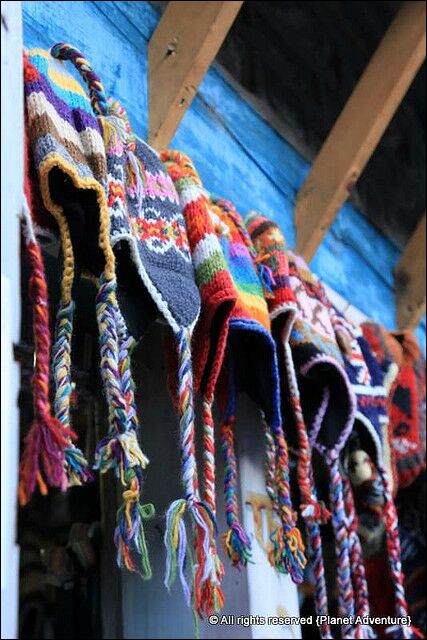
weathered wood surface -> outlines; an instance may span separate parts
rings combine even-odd
[[[307,261],[311,260],[337,213],[359,178],[425,58],[426,52],[426,2],[405,2],[386,33],[373,57],[364,72],[313,163],[310,173],[297,195],[295,214],[297,233],[297,250]]]
[[[406,247],[400,259],[395,271],[396,281],[396,295],[397,317],[398,326],[403,329],[413,329],[419,322],[426,309],[426,215],[424,214]]]
[[[148,50],[149,73],[148,77],[149,91],[149,112],[148,141],[154,148],[161,150],[167,147],[192,101],[204,76],[216,55],[242,5],[242,1],[185,1],[169,3],[149,43]]]

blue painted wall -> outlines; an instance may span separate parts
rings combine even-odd
[[[291,247],[295,241],[293,214],[296,194],[310,167],[234,90],[216,69],[211,69],[206,76],[171,145],[184,151],[192,157],[207,188],[232,200],[243,214],[254,208],[274,219],[281,227]],[[140,136],[147,137],[147,43],[158,21],[158,15],[147,2],[101,2],[27,1],[23,3],[24,17],[24,42],[27,47],[48,47],[59,40],[68,41],[83,50],[101,77],[109,93],[122,101],[128,111],[133,127]],[[395,327],[395,310],[393,286],[393,268],[399,257],[399,250],[376,230],[351,205],[345,204],[312,260],[313,270],[330,286],[366,314],[389,328]],[[416,331],[425,352],[425,317]]]

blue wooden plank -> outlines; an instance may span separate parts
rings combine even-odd
[[[207,188],[232,199],[243,214],[255,208],[276,221],[282,229],[290,246],[295,245],[294,211],[295,197],[309,170],[309,164],[243,100],[217,69],[211,68],[204,79],[172,142],[172,146],[182,149],[193,158]],[[26,45],[48,47],[59,39],[68,40],[83,50],[103,80],[107,91],[122,101],[128,112],[135,131],[144,138],[147,130],[147,51],[148,41],[159,20],[157,12],[146,2],[104,2],[28,1],[24,4],[24,36]],[[396,326],[393,288],[393,268],[399,257],[398,249],[378,232],[354,207],[346,203],[320,246],[312,262],[313,269],[325,282],[362,311],[390,328]],[[417,330],[418,337],[425,351],[425,317]]]

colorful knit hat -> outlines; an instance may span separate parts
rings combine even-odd
[[[136,438],[133,387],[128,360],[128,344],[122,339],[121,316],[116,297],[115,257],[110,244],[110,222],[106,196],[107,180],[107,167],[101,126],[82,87],[64,69],[64,64],[43,51],[37,50],[29,55],[33,63],[24,80],[29,134],[45,207],[55,218],[59,226],[64,260],[61,304],[58,312],[56,336],[53,352],[54,379],[56,384],[55,413],[65,428],[69,428],[71,384],[71,344],[73,311],[72,290],[76,267],[83,269],[97,282],[96,309],[99,333],[101,360],[100,368],[109,410],[110,435],[97,452],[98,461],[108,459],[104,468],[114,467],[128,490],[126,506],[122,508],[115,537],[118,547],[119,561],[124,555],[126,564],[132,564],[129,549],[132,545],[142,557],[142,572],[147,573],[142,521],[152,509],[151,505],[143,507],[135,502],[142,469],[147,462],[140,449]],[[70,482],[81,482],[89,477],[87,466],[80,453],[70,446],[65,450],[67,474]],[[123,542],[123,522],[131,523],[131,530]]]
[[[198,174],[189,157],[177,151],[167,150],[160,155],[178,192],[185,219],[195,271],[196,280],[201,296],[201,314],[194,333],[192,353],[195,391],[200,391],[202,399],[203,441],[203,498],[216,520],[215,477],[215,447],[214,424],[212,409],[216,384],[223,362],[228,333],[229,318],[237,298],[237,292],[225,261],[209,212],[209,203]],[[210,552],[216,559],[217,570],[214,579],[207,581],[198,610],[204,608],[208,616],[213,611],[218,611],[221,607],[223,598],[220,586],[223,570],[215,546]]]
[[[64,489],[71,484],[81,484],[91,476],[83,456],[72,442],[73,436],[70,425],[71,371],[71,342],[74,304],[72,298],[72,292],[75,268],[75,257],[69,221],[73,208],[98,208],[107,215],[104,190],[101,183],[105,176],[105,152],[99,128],[83,89],[46,51],[36,50],[24,55],[24,87],[28,144],[38,179],[44,207],[55,220],[59,229],[64,262],[61,301],[57,316],[55,341],[53,347],[53,367],[55,386],[54,409],[56,417],[60,421],[67,442],[61,441],[60,451],[56,457],[58,473],[62,480],[53,484]],[[106,267],[105,274],[108,279],[114,275],[109,253],[105,261]],[[39,224],[39,208],[33,211],[35,223]],[[102,241],[106,241],[108,229],[103,225]],[[61,457],[63,470],[59,473]]]
[[[302,503],[301,512],[306,521],[306,525],[311,552],[315,579],[315,603],[317,615],[328,616],[328,606],[325,575],[322,551],[322,543],[319,522],[325,522],[329,514],[323,505],[318,503],[312,468],[312,454],[302,410],[296,372],[289,343],[289,336],[298,313],[295,297],[291,288],[289,276],[289,266],[284,237],[276,224],[256,212],[251,212],[245,222],[258,255],[257,261],[270,271],[271,293],[266,297],[272,323],[272,331],[278,347],[279,361],[282,360],[282,405],[289,403],[291,410],[288,423],[293,424],[297,435],[298,461],[297,474]],[[332,638],[328,622],[323,622],[320,628],[321,638]],[[289,412],[286,408],[282,411],[286,416]]]
[[[266,487],[281,525],[270,535],[273,546],[269,560],[280,572],[289,573],[294,581],[298,583],[302,581],[305,564],[304,547],[300,533],[296,525],[296,517],[290,498],[288,451],[281,423],[279,376],[276,349],[271,333],[271,326],[262,286],[255,263],[256,253],[244,224],[232,203],[211,196],[210,210],[216,233],[237,291],[237,301],[230,318],[227,357],[226,401],[221,429],[221,436],[225,468],[225,491],[228,531],[223,537],[225,550],[235,566],[245,566],[250,556],[250,542],[239,521],[238,502],[236,493],[237,477],[233,430],[236,393],[244,390],[261,409],[266,441]]]
[[[398,487],[408,487],[426,467],[426,412],[425,405],[426,397],[425,362],[415,337],[411,332],[395,332],[390,335],[401,347],[402,355],[399,365],[399,371],[392,390],[390,409],[391,432],[392,436],[391,442],[396,469]]]
[[[338,610],[340,616],[349,617],[354,616],[354,594],[351,579],[350,541],[347,527],[344,486],[340,460],[340,455],[352,429],[356,407],[356,399],[345,371],[342,357],[334,333],[329,314],[331,304],[321,283],[309,269],[304,260],[288,250],[290,284],[296,299],[299,311],[289,338],[293,358],[297,374],[303,412],[310,437],[310,444],[318,450],[325,459],[330,477],[329,494],[331,513],[331,523],[335,534],[336,569],[338,592]],[[353,633],[352,625],[342,625],[343,638]]]
[[[200,500],[195,457],[193,386],[191,359],[191,339],[200,309],[200,298],[194,279],[194,274],[184,220],[176,191],[171,180],[156,153],[133,134],[124,110],[116,101],[106,100],[102,85],[86,60],[69,45],[57,45],[54,49],[56,55],[71,59],[87,80],[93,97],[92,106],[100,115],[106,147],[109,174],[108,193],[111,222],[111,242],[116,252],[126,250],[140,279],[141,295],[148,290],[160,314],[173,331],[178,349],[178,408],[180,419],[180,433],[182,476],[186,497],[172,503],[166,517],[165,543],[167,550],[167,565],[165,583],[169,589],[178,572],[188,605],[192,599],[194,608],[201,614],[204,606],[203,596],[210,579],[214,580],[217,572],[216,558],[209,553],[214,546],[215,522],[209,506]],[[194,534],[195,553],[197,566],[192,573],[193,588],[191,593],[185,575],[187,552],[187,535],[184,519],[185,512],[189,514]],[[120,533],[124,536],[124,525]]]
[[[383,492],[386,543],[391,580],[393,584],[395,600],[395,611],[397,616],[408,616],[408,610],[404,590],[404,579],[402,571],[397,515],[390,488],[388,477],[384,467],[382,451],[382,435],[386,430],[383,425],[388,422],[387,407],[387,393],[382,383],[383,377],[382,372],[367,342],[364,338],[361,329],[357,327],[336,310],[331,307],[331,319],[344,359],[345,367],[357,399],[357,409],[354,428],[358,433],[361,449],[367,452],[374,463],[379,475],[379,490]],[[365,590],[361,588],[356,594],[357,615],[367,615],[369,602]],[[358,569],[357,577],[360,577],[360,568],[364,567],[361,549],[357,549],[356,565]],[[412,635],[408,627],[400,626],[401,637],[406,638]]]

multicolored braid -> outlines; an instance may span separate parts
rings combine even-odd
[[[393,585],[395,601],[395,612],[397,617],[404,617],[408,616],[408,607],[405,594],[404,583],[404,576],[402,571],[400,541],[399,536],[398,519],[387,473],[383,466],[379,463],[378,471],[384,487],[385,509],[385,522],[386,544],[391,578]],[[410,638],[417,634],[411,627],[403,626],[397,626],[394,637],[406,639]]]
[[[216,530],[215,520],[209,506],[200,500],[195,453],[195,437],[192,368],[191,363],[191,335],[189,329],[182,329],[177,336],[179,365],[178,378],[179,383],[178,396],[180,423],[181,463],[183,485],[186,497],[174,501],[168,509],[166,516],[166,529],[164,538],[167,554],[165,585],[170,589],[178,573],[186,602],[201,618],[205,613],[210,616],[214,606],[220,606],[210,598],[204,599],[206,582],[210,579],[214,584],[217,574],[215,559],[210,555]],[[191,560],[192,586],[190,590],[185,573],[185,567],[187,560],[187,535],[184,517],[186,511],[189,515],[194,539],[195,557]]]
[[[330,475],[329,495],[332,508],[331,511],[331,521],[335,535],[336,569],[338,592],[338,615],[342,617],[354,617],[354,593],[351,578],[350,551],[349,533],[347,527],[344,497],[343,481],[340,466],[339,455],[330,451],[327,457],[327,462],[329,467]],[[343,638],[351,638],[353,626],[348,623],[341,628]]]
[[[368,594],[368,587],[365,573],[365,569],[362,549],[359,537],[357,532],[358,524],[358,520],[355,508],[353,494],[351,484],[348,477],[344,475],[343,479],[344,489],[344,499],[349,540],[350,550],[350,561],[352,569],[352,575],[355,598],[355,615],[363,617],[370,615],[370,610]],[[362,624],[354,626],[354,637],[360,640],[367,640],[377,637],[373,629],[370,625],[363,625]]]
[[[71,45],[64,43],[56,43],[51,49],[51,56],[64,60],[71,60],[74,65],[79,71],[89,87],[90,99],[93,109],[96,114],[107,114],[107,104],[105,94],[105,90],[100,79],[91,67],[91,65],[77,49]]]
[[[65,428],[57,418],[52,416],[49,398],[49,376],[50,342],[48,303],[48,295],[45,272],[41,251],[34,234],[31,217],[28,205],[24,197],[23,212],[23,221],[27,252],[30,263],[31,273],[29,285],[29,292],[33,305],[33,320],[35,347],[35,369],[32,380],[34,407],[34,420],[26,438],[19,470],[19,501],[22,506],[27,504],[37,484],[41,493],[46,496],[47,487],[41,472],[42,467],[47,483],[52,486],[66,490],[67,480],[64,467],[65,461],[64,451],[70,439],[76,437],[69,427]]]

